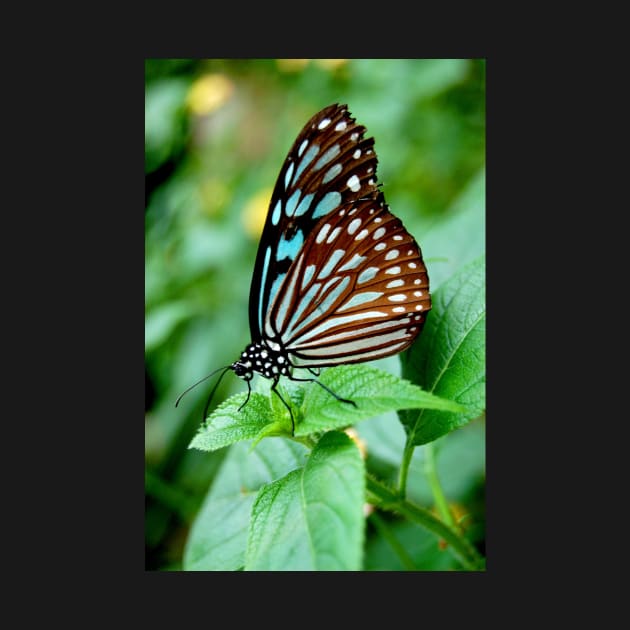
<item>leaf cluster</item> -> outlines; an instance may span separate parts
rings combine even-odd
[[[364,559],[366,489],[375,505],[394,510],[448,542],[462,567],[480,569],[482,560],[464,537],[369,474],[359,445],[341,430],[385,412],[400,410],[409,448],[431,442],[478,417],[485,407],[485,325],[484,262],[482,257],[464,268],[434,294],[434,308],[419,342],[405,355],[403,374],[424,384],[426,388],[368,365],[341,366],[324,371],[318,380],[339,396],[353,401],[356,406],[339,401],[316,383],[301,387],[300,395],[287,396],[297,423],[293,435],[287,407],[273,402],[279,397],[253,392],[244,408],[245,394],[238,394],[227,400],[210,415],[189,446],[210,452],[236,443],[212,488],[191,532],[184,557],[184,568],[203,570],[360,570]],[[226,555],[225,539],[231,551]]]

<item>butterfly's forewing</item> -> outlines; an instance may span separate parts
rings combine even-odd
[[[397,218],[390,212],[380,192],[367,198],[344,204],[319,221],[298,253],[278,291],[271,307],[264,319],[264,337],[280,341],[296,365],[319,367],[372,360],[402,351],[413,341],[422,328],[426,313],[431,307],[427,274],[419,246]]]
[[[257,254],[250,292],[249,316],[252,341],[257,342],[265,335],[263,331],[264,321],[270,307],[292,264],[296,261],[315,226],[336,211],[361,198],[374,199],[377,193],[375,172],[377,161],[373,148],[373,138],[364,139],[365,127],[356,124],[344,105],[335,104],[324,109],[311,118],[299,134],[285,160],[275,186]]]

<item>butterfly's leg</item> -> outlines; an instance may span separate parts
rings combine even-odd
[[[320,368],[313,368],[307,367],[306,369],[312,374],[315,376],[319,376],[321,371]],[[315,371],[316,370],[318,371]]]
[[[297,378],[290,376],[290,380],[305,382],[313,382],[318,384],[330,394],[338,400],[338,401],[346,403],[351,404],[355,407],[358,407],[354,401],[340,397],[333,391],[325,385],[316,379],[312,378],[304,379]]]
[[[223,370],[223,372],[215,384],[209,396],[205,405],[202,419],[202,423],[205,423],[208,415],[208,410],[212,399],[222,379],[225,374],[231,367],[227,366]]]
[[[295,428],[295,424],[293,416],[292,411],[289,405],[282,397],[279,392],[276,388],[280,379],[276,379],[271,387],[271,391],[275,392],[275,393],[279,398],[288,410],[290,415],[292,426],[292,434],[294,434]]]
[[[248,392],[247,397],[243,404],[239,407],[238,411],[240,412],[247,403],[249,400],[251,393],[251,387],[250,380],[246,380],[246,382],[248,386]]]

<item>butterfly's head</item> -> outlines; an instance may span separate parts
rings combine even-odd
[[[252,367],[252,362],[247,359],[242,358],[231,364],[230,369],[240,378],[246,381],[250,381],[253,377],[254,373]]]

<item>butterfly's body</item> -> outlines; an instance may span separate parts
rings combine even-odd
[[[258,373],[266,378],[271,379],[278,380],[280,376],[290,376],[289,368],[291,367],[286,351],[280,350],[274,350],[265,341],[249,344],[242,353],[240,358],[230,366],[234,373],[244,380],[249,381],[253,378],[254,373]]]
[[[376,183],[377,159],[373,149],[374,138],[364,138],[365,128],[356,124],[344,105],[335,104],[323,109],[308,122],[296,139],[284,163],[275,186],[257,254],[250,291],[249,310],[251,342],[229,368],[249,384],[255,372],[273,381],[272,390],[279,394],[276,388],[282,375],[294,380],[312,380],[337,396],[316,379],[299,379],[292,374],[292,368],[313,369],[377,359],[401,352],[416,338],[431,307],[428,276],[418,244],[389,209]]]

